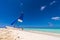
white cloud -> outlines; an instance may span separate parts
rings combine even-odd
[[[49,4],[52,5],[57,2],[55,1],[53,1]]]
[[[60,17],[53,17],[50,19],[55,20],[60,20]]]
[[[41,6],[40,10],[43,11],[46,7],[47,6]]]
[[[18,22],[23,22],[23,20],[19,19],[18,18]]]

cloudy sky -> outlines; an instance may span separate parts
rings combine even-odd
[[[20,16],[21,12],[25,13],[24,14],[24,18],[22,23],[20,23],[18,24],[24,27],[44,27],[42,28],[46,27],[44,28],[49,27],[47,28],[52,27],[60,27],[60,0],[0,0],[0,26],[11,25],[11,21],[12,22],[17,18]]]

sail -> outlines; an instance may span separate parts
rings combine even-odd
[[[20,17],[19,17],[10,24],[12,25],[17,22],[23,22],[23,15],[22,13]]]

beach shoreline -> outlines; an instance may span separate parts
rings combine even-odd
[[[44,32],[37,32],[37,31],[26,31],[18,28],[11,28],[11,27],[8,27],[8,28],[2,28],[0,31],[1,33],[0,33],[0,40],[2,39],[2,40],[8,40],[9,39],[9,40],[60,40],[60,36],[57,37],[57,36],[55,36],[53,34],[51,35],[51,34],[48,34]],[[10,36],[8,37],[8,36]],[[53,36],[52,35],[53,35]],[[5,38],[6,37],[6,38]]]

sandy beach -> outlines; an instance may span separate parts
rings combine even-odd
[[[25,31],[21,30],[17,28],[13,28],[7,27],[9,28],[0,28],[0,40],[60,40],[60,37],[52,36],[54,35],[46,35],[46,32],[45,34],[41,33],[42,34],[38,33],[40,34],[37,33]]]

